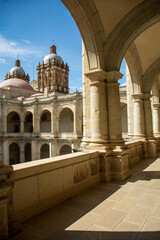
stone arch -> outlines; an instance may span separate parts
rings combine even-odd
[[[46,143],[42,145],[40,151],[40,157],[41,159],[48,158],[50,157],[49,150],[49,144]]]
[[[48,110],[43,110],[40,117],[40,132],[46,133],[50,133],[51,131],[51,112]]]
[[[20,163],[20,148],[18,144],[16,143],[11,143],[9,146],[9,164],[11,165]]]
[[[60,150],[60,153],[58,154],[63,155],[72,153],[72,151],[71,146],[70,146],[66,144],[67,145],[63,145]]]
[[[123,58],[128,48],[133,41],[144,31],[151,26],[159,21],[160,21],[160,4],[159,0],[151,0],[153,1],[146,0],[141,3],[133,9],[127,14],[125,16],[115,27],[105,43],[105,53],[106,63],[105,70],[108,71],[119,71],[121,64]]]
[[[65,132],[65,133],[68,132],[73,132],[74,130],[74,116],[73,111],[69,108],[63,108],[61,112],[60,111],[59,120],[59,131],[60,133]]]
[[[87,1],[75,1],[61,0],[62,2],[70,12],[75,21],[80,32],[82,37],[86,52],[88,61],[89,69],[89,70],[97,68],[99,68],[103,69],[104,63],[104,61],[103,44],[105,40],[105,36],[103,26],[99,15],[98,14],[95,4],[93,0]]]
[[[142,91],[142,86],[141,77],[143,74],[142,66],[140,58],[135,44],[133,42],[130,47],[128,49],[125,55],[125,59],[128,67],[131,79],[132,84],[133,94],[141,93]]]
[[[32,159],[32,154],[31,156],[32,152],[31,147],[31,143],[27,142],[24,147],[25,163],[26,162],[33,160]]]
[[[28,111],[27,113],[26,111],[24,122],[24,132],[28,132],[32,133],[33,131],[33,116],[32,112]]]
[[[18,113],[14,111],[13,111],[9,113],[7,117],[7,132],[10,133],[16,133],[20,132],[20,117]]]
[[[155,80],[156,80],[156,78],[160,73],[160,58],[158,58],[154,63],[153,62],[149,68],[148,68],[143,76],[143,89],[144,93],[150,93],[151,90]]]

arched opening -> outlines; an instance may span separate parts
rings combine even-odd
[[[18,144],[16,143],[12,143],[11,145],[10,143],[9,150],[9,164],[11,165],[20,163],[20,149]]]
[[[49,158],[49,145],[48,144],[44,144],[41,146],[40,157],[42,159]]]
[[[61,147],[60,151],[60,155],[63,155],[72,153],[72,150],[70,146],[69,145],[65,145]]]
[[[15,112],[10,112],[7,117],[7,132],[10,133],[15,133],[20,132],[20,119],[19,115]]]
[[[30,112],[28,112],[25,117],[24,126],[24,132],[28,132],[32,133],[33,131],[33,114]]]
[[[69,108],[65,108],[61,111],[59,119],[59,132],[62,133],[72,132],[74,131],[73,120],[73,114],[72,110],[69,109]]]
[[[40,126],[40,132],[44,133],[48,133],[51,132],[51,114],[48,110],[44,110],[42,114],[41,113]]]
[[[32,160],[31,157],[31,143],[27,143],[26,142],[24,151],[25,155],[25,162],[31,161]]]

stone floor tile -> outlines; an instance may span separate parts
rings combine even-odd
[[[113,209],[111,209],[107,214],[100,219],[101,220],[97,222],[96,225],[99,225],[104,227],[109,230],[113,230],[126,215],[127,214],[126,212]]]
[[[142,189],[144,190],[140,189],[142,188],[136,187],[132,190],[134,191],[131,191],[128,195],[128,197],[132,197],[140,199],[144,196],[147,191],[146,189]]]
[[[117,202],[116,201],[108,200],[108,199],[104,201],[100,204],[91,210],[93,213],[96,213],[102,216],[106,214],[107,214],[108,210],[109,212],[110,210]]]
[[[73,240],[103,240],[108,236],[109,232],[105,231],[107,232],[103,231],[88,231],[88,230],[82,233],[82,234],[78,236],[79,237]]]
[[[25,230],[23,231],[15,236],[15,237],[12,238],[12,240],[40,240],[45,239],[43,237],[39,236],[37,236],[33,234],[32,233]]]
[[[81,218],[76,221],[65,229],[65,230],[74,231],[83,231],[90,227],[91,225],[100,219],[100,215],[92,213],[93,212],[89,212],[89,213],[85,215]]]
[[[122,198],[126,196],[126,191],[118,190],[118,191],[114,193],[110,196],[109,195],[108,200],[112,200],[117,201],[121,200]]]
[[[146,193],[141,200],[137,205],[145,207],[154,207],[158,201],[159,200],[159,196],[154,195]]]
[[[118,210],[129,212],[134,206],[137,202],[138,200],[135,198],[127,197],[125,197],[118,202],[118,203],[113,206],[113,209],[120,209]]]
[[[83,232],[77,231],[71,231],[59,230],[61,231],[57,231],[57,232],[52,234],[48,237],[43,240],[55,240],[53,239],[58,240],[69,240],[78,239],[78,236]]]
[[[127,232],[139,232],[142,226],[137,224],[132,224],[134,223],[127,222],[123,220],[123,221],[120,222],[114,230],[115,232],[117,231],[119,231],[124,232],[122,231]]]
[[[137,224],[141,224],[139,225],[143,224],[149,215],[151,211],[151,209],[149,208],[139,206],[135,206],[129,213],[125,219],[125,221],[134,223]]]
[[[160,218],[160,201],[155,207],[152,212],[151,215],[153,217]]]
[[[114,232],[116,231],[112,232],[107,236],[108,237],[104,239],[107,240],[136,240],[137,238],[138,232],[123,232],[125,231],[119,232]]]

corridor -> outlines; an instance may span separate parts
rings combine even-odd
[[[13,238],[11,240],[38,240],[42,239],[46,240],[50,240],[54,239],[59,240],[111,240],[113,239],[118,240],[126,239],[148,240],[152,239],[156,240],[160,240],[160,156],[156,160],[154,159],[142,160],[132,168],[132,176],[124,182],[100,183],[86,190],[62,204],[26,222],[22,227],[22,232]]]

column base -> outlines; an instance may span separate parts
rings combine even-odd
[[[142,157],[147,159],[148,158],[155,158],[157,157],[157,153],[156,140],[154,139],[147,139],[143,142],[142,147]]]
[[[110,182],[112,179],[112,164],[113,158],[112,154],[113,154],[112,150],[108,150],[108,151],[104,153],[100,153],[100,159],[101,157],[100,165],[100,169],[102,172],[101,177],[101,181],[104,182]]]
[[[112,179],[115,180],[120,180],[124,181],[126,179],[131,176],[131,172],[129,168],[129,151],[127,147],[128,146],[123,146],[123,148],[122,148],[118,146],[118,147],[113,150],[113,154],[112,167]]]

